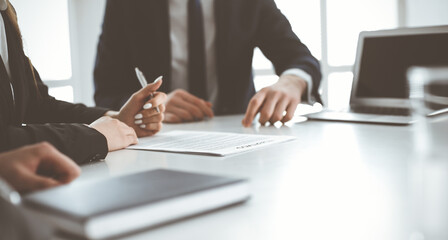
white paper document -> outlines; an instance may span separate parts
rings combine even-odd
[[[295,139],[295,137],[289,136],[253,135],[255,134],[243,134],[216,132],[198,131],[179,131],[181,130],[158,134],[154,136],[139,139],[139,144],[128,147],[127,149],[158,151],[182,153],[199,154],[218,156],[223,156],[250,150],[276,143],[283,142]]]

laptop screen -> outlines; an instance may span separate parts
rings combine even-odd
[[[412,66],[433,66],[448,65],[448,33],[427,33],[420,35],[409,35],[365,37],[363,44],[362,54],[359,67],[356,97],[361,98],[387,98],[398,99],[409,98],[406,74],[407,69]]]

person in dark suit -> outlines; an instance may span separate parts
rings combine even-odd
[[[294,33],[287,19],[276,6],[274,0],[118,0],[108,0],[101,35],[99,41],[94,74],[95,88],[95,99],[97,106],[119,109],[139,86],[133,69],[137,67],[151,80],[163,74],[165,83],[160,90],[168,93],[166,105],[165,122],[175,123],[199,120],[217,115],[246,113],[242,124],[249,127],[257,113],[260,113],[260,123],[281,121],[285,122],[291,119],[298,104],[305,100],[309,102],[321,101],[318,92],[321,76],[319,63]],[[278,82],[255,93],[252,72],[252,60],[254,47],[259,47],[266,57],[271,60],[279,77]]]
[[[51,145],[45,142],[24,147],[6,152],[0,154],[0,239],[17,240],[21,239],[25,240],[40,239],[50,239],[51,231],[44,225],[40,223],[38,219],[34,219],[18,206],[20,199],[16,191],[23,193],[28,193],[34,191],[53,187],[68,183],[77,178],[80,174],[80,168],[70,159],[61,153]]]
[[[160,130],[163,117],[165,93],[154,92],[161,86],[161,81],[147,86],[134,94],[119,112],[108,111],[108,109],[87,107],[81,104],[73,104],[57,100],[48,95],[48,89],[43,83],[30,61],[24,54],[20,32],[18,26],[15,12],[11,4],[6,0],[0,0],[1,11],[0,22],[0,146],[0,152],[43,141],[47,141],[79,164],[98,159],[104,158],[107,152],[123,148],[131,144],[137,143],[137,137],[153,135]],[[138,125],[134,123],[135,116],[142,116],[142,123]],[[147,97],[154,93],[154,98],[148,101]],[[155,111],[158,105],[160,112]]]

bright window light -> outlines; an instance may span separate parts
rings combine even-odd
[[[337,72],[329,74],[328,81],[328,108],[335,110],[339,110],[347,108],[349,106],[349,102],[352,85],[353,79],[353,72]]]
[[[271,62],[266,58],[265,57],[259,48],[256,48],[254,52],[253,63],[253,68],[257,70],[259,70],[272,69],[273,67]]]
[[[40,0],[36,1],[26,0],[10,0],[17,12],[19,25],[21,29],[23,37],[25,51],[38,71],[43,80],[66,80],[71,78],[72,74],[71,64],[68,8],[68,0]]]
[[[328,39],[328,47],[329,65],[334,66],[352,65],[354,62],[358,37],[359,33],[362,31],[394,28],[398,27],[398,2],[389,0],[340,0],[336,1],[327,1],[327,17]]]
[[[275,0],[277,6],[290,22],[293,30],[299,38],[310,50],[315,57],[321,59],[321,36],[320,6],[319,1],[289,0]],[[261,51],[257,48],[254,53],[253,64],[254,69],[258,70],[263,69],[272,69],[272,65],[270,61],[265,58]]]
[[[74,102],[73,89],[73,87],[71,86],[65,86],[63,87],[59,87],[49,88],[49,94],[59,100],[65,101],[68,102]]]
[[[277,82],[277,81],[279,77],[276,75],[265,75],[261,76],[256,76],[254,82],[256,92],[257,91],[261,90],[263,88],[271,85]]]
[[[307,0],[275,0],[278,7],[291,23],[293,30],[302,42],[309,48],[312,53],[316,58],[321,59],[321,26],[320,5],[320,1],[314,0],[313,1]]]
[[[290,22],[293,30],[299,38],[310,50],[315,57],[319,59],[321,58],[321,31],[320,2],[318,1],[292,0],[275,0],[277,6]],[[263,54],[257,47],[254,52],[253,65],[254,70],[269,70],[273,69],[273,65]],[[266,72],[264,75],[256,74],[254,82],[257,91],[276,82],[279,78],[270,72]]]

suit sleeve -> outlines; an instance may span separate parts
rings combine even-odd
[[[128,71],[133,68],[128,66],[130,57],[128,56],[130,52],[128,48],[129,43],[126,43],[124,14],[122,5],[127,1],[115,0],[107,0],[105,14],[102,27],[102,31],[97,48],[97,53],[94,71],[95,95],[95,101],[97,106],[109,108],[115,110],[119,110],[132,94],[133,92],[126,80],[130,73]]]
[[[313,57],[309,50],[300,40],[292,30],[291,26],[288,20],[280,11],[273,0],[259,0],[258,9],[259,13],[258,18],[258,24],[256,40],[256,44],[267,58],[273,63],[277,75],[281,75],[285,71],[289,69],[300,68],[312,77],[313,85],[312,93],[314,98],[321,102],[318,90],[322,76],[320,70],[320,65],[317,59]]]
[[[103,116],[107,110],[98,108],[89,108],[82,104],[73,104],[57,100],[48,95],[48,89],[41,80],[37,72],[35,72],[36,82],[35,87],[32,82],[28,87],[32,89],[37,87],[37,91],[32,90],[27,98],[25,114],[21,122],[15,125],[2,122],[0,128],[2,133],[0,137],[0,151],[4,151],[39,142],[46,141],[54,145],[57,149],[71,158],[80,164],[99,159],[103,159],[107,155],[108,147],[106,138],[99,132],[85,125],[90,123]],[[21,125],[22,121],[25,125]]]
[[[11,150],[23,146],[45,141],[50,143],[63,153],[79,164],[82,164],[101,159],[103,159],[107,156],[108,148],[106,138],[96,130],[82,124],[61,124],[54,123],[50,124],[29,124],[22,126],[6,126],[4,132],[2,147],[1,151]]]
[[[76,123],[89,124],[101,117],[109,110],[105,108],[93,107],[88,107],[83,104],[75,104],[57,100],[48,94],[48,88],[42,81],[37,71],[34,69],[35,86],[29,84],[29,88],[33,89],[37,88],[37,94],[28,98],[27,107],[25,115],[24,123],[30,124],[37,123]],[[36,91],[31,90],[30,95],[34,95]]]

